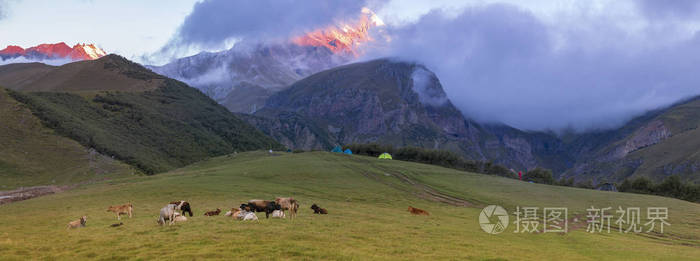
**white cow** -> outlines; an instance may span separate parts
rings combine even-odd
[[[175,221],[175,214],[178,212],[174,211],[177,209],[178,205],[174,204],[168,204],[160,210],[160,215],[158,221],[159,225],[164,225],[167,219],[169,221],[169,225],[172,225]]]

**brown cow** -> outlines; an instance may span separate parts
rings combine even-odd
[[[424,215],[428,216],[430,215],[427,211],[410,206],[409,205],[408,210],[411,214],[418,215]]]
[[[220,214],[221,210],[222,209],[218,208],[214,211],[209,211],[204,214],[204,216],[215,216]]]
[[[280,205],[282,210],[289,210],[290,214],[290,217],[293,218],[295,217],[298,210],[299,206],[298,202],[293,198],[292,197],[282,198],[279,197],[275,199],[275,203],[279,204]]]
[[[314,210],[314,214],[328,214],[328,211],[324,208],[319,207],[319,206],[314,203],[311,207],[312,210]]]
[[[85,227],[87,218],[86,216],[82,216],[80,219],[73,221],[69,222],[67,226],[67,229],[69,229],[81,227]]]
[[[118,220],[120,220],[120,215],[123,214],[128,214],[128,215],[131,219],[133,210],[133,205],[130,203],[128,203],[124,205],[114,206],[110,206],[107,210],[107,212],[114,212],[117,216]]]

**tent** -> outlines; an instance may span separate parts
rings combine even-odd
[[[351,150],[350,149],[346,149],[344,152],[344,154],[352,155],[353,154]]]
[[[390,159],[391,161],[392,157],[389,153],[384,152],[386,153],[383,153],[377,158],[382,159]]]
[[[331,152],[342,153],[343,151],[341,147],[339,146],[337,146],[331,150]]]
[[[598,190],[603,191],[609,191],[616,192],[618,191],[615,185],[611,183],[603,183],[598,189]]]

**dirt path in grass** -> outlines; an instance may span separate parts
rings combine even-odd
[[[29,199],[41,196],[62,192],[71,188],[75,186],[56,186],[53,185],[49,186],[42,186],[28,187],[7,191],[0,191],[0,205]]]
[[[399,172],[379,167],[375,167],[385,173],[385,175],[395,177],[405,184],[409,185],[414,189],[408,189],[404,186],[400,186],[394,183],[388,182],[377,176],[351,165],[347,164],[341,164],[346,167],[361,173],[362,175],[366,177],[398,190],[409,192],[421,198],[432,201],[439,202],[455,206],[468,207],[477,207],[477,205],[464,199],[448,195],[445,194],[425,184],[418,182]],[[358,160],[354,160],[359,163],[364,163]]]

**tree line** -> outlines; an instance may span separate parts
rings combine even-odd
[[[467,160],[452,151],[427,149],[418,147],[404,147],[396,148],[390,145],[385,145],[374,143],[368,144],[351,144],[343,147],[343,150],[349,149],[355,154],[377,157],[382,153],[386,152],[392,155],[393,159],[435,165],[465,171],[518,179],[516,172],[501,165],[488,161]],[[627,178],[620,183],[614,184],[618,191],[642,194],[656,195],[676,198],[693,202],[700,202],[700,184],[684,183],[678,176],[669,176],[661,182],[656,184],[646,177],[639,177],[631,180]],[[539,167],[523,173],[522,180],[536,183],[592,189],[596,189],[607,183],[595,184],[590,180],[576,182],[573,177],[556,180],[551,170]]]

